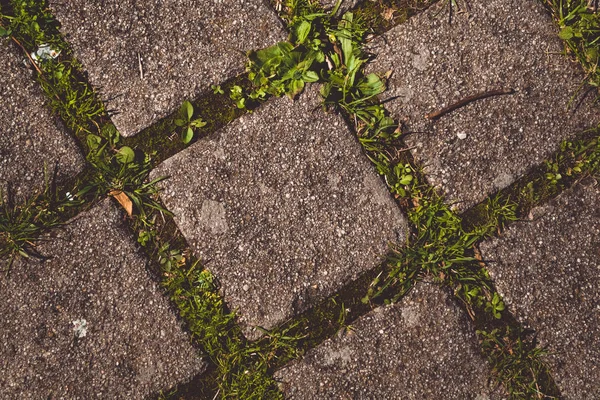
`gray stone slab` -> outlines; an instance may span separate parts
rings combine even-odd
[[[293,362],[275,373],[275,377],[282,382],[281,386],[287,399],[479,399],[499,398],[488,385],[489,368],[481,356],[474,329],[464,312],[455,305],[450,295],[438,287],[428,283],[420,283],[409,295],[397,304],[378,308],[357,320],[350,329],[326,341],[306,354],[303,359]]]
[[[375,40],[369,47],[378,57],[370,66],[371,71],[393,71],[385,97],[395,99],[385,104],[393,116],[405,122],[409,131],[420,132],[406,136],[407,145],[416,147],[412,153],[424,165],[430,183],[442,189],[450,203],[458,202],[457,207],[463,210],[481,201],[490,194],[509,185],[531,167],[541,162],[557,149],[562,140],[600,122],[600,110],[592,107],[593,93],[589,93],[578,107],[566,111],[571,98],[575,97],[574,105],[580,103],[577,94],[584,79],[580,67],[561,54],[563,46],[548,12],[539,0],[468,0],[469,13],[454,13],[452,24],[448,23],[448,2],[441,2]],[[432,122],[423,116],[470,96],[498,88],[516,90],[516,94],[492,97],[473,102]],[[579,93],[587,92],[584,87]]]
[[[563,194],[554,201],[533,211],[531,221],[515,223],[508,228],[502,238],[489,240],[480,246],[498,290],[517,318],[526,326],[535,329],[541,346],[547,346],[551,354],[549,359],[553,368],[553,375],[565,399],[600,399],[600,282],[600,187],[596,186],[577,186],[574,190]]]
[[[79,216],[63,228],[55,230],[36,246],[42,255],[49,257],[46,261],[32,259],[13,265],[10,275],[0,277],[0,399],[93,399],[142,399],[159,390],[165,390],[201,372],[204,366],[162,294],[145,269],[147,261],[141,255],[121,219],[121,213],[108,199],[101,204]],[[74,323],[83,319],[87,321],[87,334],[78,338]]]
[[[123,136],[130,136],[173,111],[187,98],[193,98],[204,90],[210,90],[210,85],[220,83],[244,71],[245,51],[269,46],[287,38],[280,23],[266,1],[252,0],[215,1],[211,0],[109,0],[50,0],[50,5],[55,15],[62,25],[62,31],[74,49],[75,56],[83,63],[92,84],[102,92],[109,108],[119,112],[112,119]],[[143,78],[140,73],[139,62],[141,58]]]
[[[251,329],[255,325],[271,328],[330,294],[362,272],[376,267],[388,251],[388,241],[399,242],[405,239],[406,221],[341,117],[322,112],[316,87],[312,87],[295,102],[287,98],[272,99],[255,112],[243,116],[208,139],[203,139],[162,164],[152,173],[153,177],[171,175],[162,185],[161,197],[168,209],[174,212],[177,225],[205,264],[220,279],[226,301],[241,314],[240,319],[249,337],[255,338],[261,333]]]
[[[22,199],[44,189],[44,167],[46,166],[51,177],[57,162],[58,164],[58,182],[75,175],[83,169],[84,160],[74,140],[65,130],[58,118],[52,115],[50,108],[45,105],[45,97],[33,76],[25,55],[19,51],[7,39],[0,39],[0,189],[5,195],[9,188],[16,198]]]

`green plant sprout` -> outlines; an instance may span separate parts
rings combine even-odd
[[[207,123],[200,118],[192,119],[194,114],[194,109],[192,104],[188,100],[184,101],[179,110],[178,116],[175,120],[175,125],[182,128],[181,139],[184,144],[188,144],[193,138],[194,134],[194,130],[204,127]]]

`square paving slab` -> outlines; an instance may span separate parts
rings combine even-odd
[[[259,332],[250,328],[256,325],[271,328],[330,294],[361,273],[377,266],[388,252],[388,242],[404,242],[406,221],[341,117],[322,112],[316,88],[312,88],[295,102],[287,98],[272,99],[251,114],[246,114],[210,138],[203,139],[162,164],[152,173],[153,177],[171,175],[162,185],[161,197],[184,235],[208,268],[220,279],[224,295],[231,308],[238,310],[249,337],[256,338]]]
[[[14,263],[10,275],[2,274],[0,281],[0,399],[142,399],[160,390],[165,390],[203,371],[204,365],[191,345],[188,335],[184,334],[169,305],[145,269],[147,262],[140,254],[121,220],[121,213],[108,199],[93,209],[80,215],[63,228],[55,229],[39,243],[37,248],[48,260],[33,259]]]
[[[267,1],[255,0],[149,0],[50,0],[49,4],[62,26],[61,30],[73,47],[75,55],[83,64],[92,85],[99,89],[109,108],[118,112],[112,119],[123,136],[130,136],[177,109],[184,99],[196,97],[201,91],[210,90],[210,85],[220,83],[244,71],[245,51],[267,47],[285,39],[286,35],[276,15],[270,8]]]
[[[35,80],[26,55],[16,48],[7,39],[0,39],[0,189],[5,197],[8,189],[21,201],[26,197],[43,190],[45,185],[44,166],[51,177],[57,164],[57,178],[59,182],[75,175],[83,169],[84,160],[75,142],[69,135],[57,117],[53,116],[50,108],[45,105],[45,96]]]
[[[489,240],[481,245],[482,254],[489,266],[490,273],[505,301],[519,320],[525,325],[535,330],[541,345],[548,348],[554,377],[565,399],[600,399],[600,288],[600,188],[596,182],[595,186],[578,186],[572,191],[564,193],[554,201],[532,212],[533,221],[515,223],[508,228],[502,238]]]
[[[350,329],[327,341],[307,353],[303,359],[291,363],[275,374],[276,378],[282,382],[281,386],[287,399],[462,399],[486,400],[500,398],[488,385],[489,369],[481,355],[475,333],[463,311],[456,306],[450,296],[438,287],[428,283],[421,283],[397,304],[378,308],[357,320]]]
[[[558,148],[561,141],[585,129],[596,125],[600,120],[600,109],[591,106],[595,94],[581,87],[584,77],[578,65],[562,55],[563,45],[549,13],[539,0],[471,0],[458,3],[469,4],[469,12],[454,13],[452,24],[448,22],[448,1],[443,1],[405,23],[389,31],[369,45],[378,58],[369,66],[370,70],[379,72],[394,71],[383,97],[393,99],[385,104],[392,115],[405,123],[408,131],[415,132],[406,137],[407,144],[414,148],[413,153],[425,168],[430,183],[442,189],[448,200],[463,210],[481,201],[490,194],[509,185],[533,166],[539,164]],[[425,119],[425,115],[455,103],[470,96],[498,89],[515,89],[515,94],[491,97],[472,102],[434,121]]]

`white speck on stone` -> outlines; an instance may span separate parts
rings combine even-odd
[[[457,135],[458,139],[463,140],[467,138],[467,134],[463,132],[461,132],[457,133]]]
[[[244,291],[248,291],[249,289],[249,285],[245,284],[244,284],[242,288]]]
[[[75,337],[80,338],[82,338],[86,336],[87,332],[87,321],[84,319],[79,319],[81,320],[76,320],[71,323],[74,325],[73,329]]]

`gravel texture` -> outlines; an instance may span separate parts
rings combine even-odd
[[[420,283],[410,294],[397,304],[378,308],[355,322],[351,328],[326,341],[306,354],[303,359],[291,363],[275,374],[287,399],[474,399],[481,400],[500,397],[488,386],[489,369],[480,354],[476,336],[466,315],[453,302],[450,296],[438,287],[428,283]]]
[[[457,203],[457,208],[463,210],[479,202],[492,193],[509,185],[533,166],[540,163],[556,150],[562,140],[600,122],[600,110],[591,106],[594,95],[580,86],[584,78],[579,66],[563,55],[563,45],[548,12],[539,0],[469,0],[469,12],[453,14],[452,25],[448,21],[448,1],[441,2],[373,41],[369,47],[378,57],[368,69],[379,72],[393,71],[385,98],[394,98],[385,105],[392,115],[405,123],[407,132],[418,132],[406,136],[407,145],[416,147],[412,153],[424,165],[430,183],[442,189],[450,203]],[[445,107],[469,96],[495,89],[516,89],[513,95],[497,96],[473,102],[432,122],[423,118],[426,114]],[[573,95],[575,107],[567,108]]]
[[[535,330],[541,346],[547,346],[551,354],[549,359],[553,368],[553,375],[565,399],[600,399],[600,271],[600,188],[597,182],[590,182],[588,186],[580,185],[545,206],[534,209],[531,215],[533,221],[514,223],[505,233],[501,239],[492,239],[482,244],[481,249],[497,288],[512,311],[523,324]]]
[[[323,113],[316,87],[312,87],[294,103],[288,98],[272,99],[255,112],[243,116],[208,139],[203,139],[162,164],[152,173],[152,177],[170,175],[170,179],[162,183],[161,197],[168,209],[174,212],[177,225],[205,264],[220,279],[226,301],[239,312],[248,337],[255,338],[261,333],[250,328],[256,325],[271,328],[330,294],[362,272],[376,267],[388,251],[388,242],[400,242],[405,239],[406,221],[340,116]]]
[[[75,55],[84,65],[92,85],[99,89],[107,101],[108,108],[117,111],[112,119],[122,135],[130,136],[172,112],[187,98],[192,98],[211,87],[244,71],[245,51],[269,46],[287,38],[280,23],[266,1],[256,0],[124,0],[49,0],[51,7],[62,26],[62,31],[74,49]],[[139,67],[141,59],[143,79]]]
[[[5,199],[8,190],[20,200],[44,189],[45,185],[44,170],[45,166],[51,178],[56,166],[58,182],[75,175],[83,169],[84,160],[75,142],[68,134],[62,124],[45,104],[45,97],[34,77],[26,56],[6,39],[0,39],[0,188]]]
[[[49,258],[45,261],[32,259],[15,263],[9,276],[1,275],[0,287],[0,399],[142,399],[159,390],[168,389],[202,371],[205,366],[190,343],[188,335],[183,332],[168,303],[145,270],[146,261],[136,249],[136,245],[120,221],[122,215],[108,199],[93,209],[80,215],[63,228],[54,230],[38,244],[39,253]],[[88,332],[76,331],[74,323],[85,319]]]

